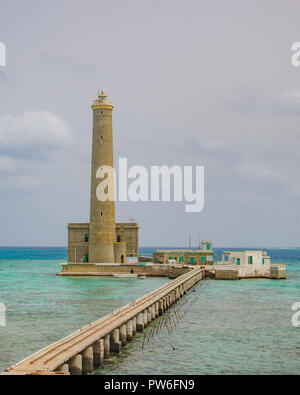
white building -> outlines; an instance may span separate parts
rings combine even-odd
[[[216,270],[225,268],[231,269],[238,272],[240,278],[251,277],[264,277],[270,275],[270,258],[267,253],[261,250],[246,250],[244,251],[224,251],[222,255],[222,261],[218,263],[215,267]]]

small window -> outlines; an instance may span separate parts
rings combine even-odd
[[[237,265],[240,265],[240,258],[237,258]]]
[[[205,256],[201,256],[200,259],[201,263],[205,263],[205,259],[206,261]]]
[[[225,255],[224,258],[225,262],[228,262],[229,260],[229,255]]]
[[[180,262],[184,262],[184,257],[182,255],[180,258]]]
[[[208,243],[207,245],[207,249],[208,251],[211,250],[211,244]]]
[[[117,241],[118,243],[121,242],[121,236],[119,235],[117,235]]]
[[[84,241],[87,243],[89,240],[89,235],[86,234],[84,237]]]
[[[193,265],[195,264],[195,258],[194,257],[190,257],[190,264]]]
[[[252,256],[248,256],[248,264],[253,264],[253,257]]]

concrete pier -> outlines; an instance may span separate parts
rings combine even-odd
[[[145,328],[147,327],[148,323],[148,313],[147,308],[143,313],[144,327]]]
[[[156,312],[155,305],[154,303],[151,307],[151,311],[152,321],[155,320],[156,316]]]
[[[119,354],[120,352],[121,347],[120,334],[120,330],[118,329],[116,329],[112,331],[110,338],[110,352],[113,353]]]
[[[164,307],[163,300],[162,298],[159,302],[159,315],[162,315],[164,311]]]
[[[74,357],[70,359],[68,363],[69,367],[69,371],[71,375],[82,375],[82,355],[80,354],[78,354],[74,356]]]
[[[104,359],[109,359],[110,351],[110,334],[107,334],[104,338]]]
[[[102,339],[100,339],[93,344],[93,358],[94,366],[97,367],[103,367],[104,361],[104,340]]]
[[[54,374],[70,373],[72,375],[91,374],[94,367],[98,366],[102,367],[105,359],[109,359],[110,353],[114,352],[118,353],[121,346],[125,346],[127,342],[132,340],[136,331],[141,332],[149,324],[157,318],[159,314],[162,314],[196,283],[204,278],[205,274],[204,269],[195,268],[172,281],[111,313],[97,321],[88,325],[83,328],[37,352],[28,358],[6,370],[5,375],[34,374],[49,374],[51,371]]]
[[[137,316],[136,327],[136,331],[138,332],[142,332],[144,329],[144,322],[143,313],[139,313]]]
[[[93,347],[87,347],[82,353],[82,374],[92,374],[94,369],[93,362]]]
[[[149,325],[152,321],[152,309],[150,306],[147,310],[147,322]]]
[[[57,372],[68,373],[69,371],[69,365],[66,363],[62,365],[56,370]]]
[[[158,317],[159,315],[159,302],[156,302],[155,305],[155,317]]]
[[[126,324],[125,324],[120,327],[120,335],[121,345],[124,346],[126,345],[127,341],[127,329]]]
[[[165,297],[167,296],[163,297],[163,311],[165,312],[167,308],[167,297]]]
[[[136,329],[137,321],[137,317],[135,317],[132,319],[132,323],[133,329],[132,328],[133,332],[133,337],[135,336],[137,331]]]
[[[126,325],[127,333],[127,341],[132,341],[133,337],[133,324],[132,320],[129,320]]]

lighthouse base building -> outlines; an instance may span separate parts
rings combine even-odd
[[[114,244],[114,259],[115,263],[137,262],[139,254],[139,240],[138,236],[139,232],[139,228],[138,223],[128,222],[130,223],[116,223],[116,241]],[[70,223],[68,226],[68,262],[74,263],[89,262],[89,235],[90,223]],[[100,263],[98,262],[90,262],[93,263]]]

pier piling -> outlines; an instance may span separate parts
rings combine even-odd
[[[93,344],[93,362],[95,367],[103,367],[104,361],[104,340],[102,339],[100,339]]]
[[[87,347],[82,353],[82,374],[86,375],[87,374],[92,374],[94,369],[93,368],[93,347]]]
[[[104,338],[104,359],[109,359],[110,351],[110,334],[107,334]]]
[[[133,325],[132,320],[130,320],[126,323],[127,335],[127,341],[132,341],[133,335]]]
[[[120,330],[118,329],[116,329],[112,331],[110,338],[110,352],[113,353],[119,354],[120,352],[121,347],[120,334]]]
[[[66,363],[62,365],[56,370],[57,372],[68,373],[69,371],[69,365]]]
[[[140,298],[135,301],[131,302],[106,316],[37,352],[26,359],[6,370],[5,374],[37,374],[53,372],[75,375],[89,374],[93,372],[94,367],[103,367],[104,359],[108,359],[111,353],[119,353],[121,346],[125,346],[127,342],[131,341],[136,332],[141,332],[160,315],[165,314],[151,328],[150,332],[144,334],[143,349],[145,345],[146,335],[149,340],[165,326],[170,334],[183,316],[191,307],[196,298],[188,299],[179,305],[184,308],[181,315],[178,309],[171,313],[163,314],[173,305],[192,287],[203,278],[204,270],[196,268]]]
[[[139,313],[137,316],[136,327],[136,331],[138,332],[142,332],[144,329],[144,320],[143,313]]]
[[[120,335],[121,345],[124,346],[126,345],[127,341],[127,329],[126,324],[125,324],[120,327]]]
[[[143,316],[144,324],[144,328],[146,328],[148,324],[148,313],[147,308],[145,311],[144,309]]]
[[[71,375],[82,375],[82,355],[80,354],[78,354],[71,358],[68,364],[69,366],[69,371]]]

